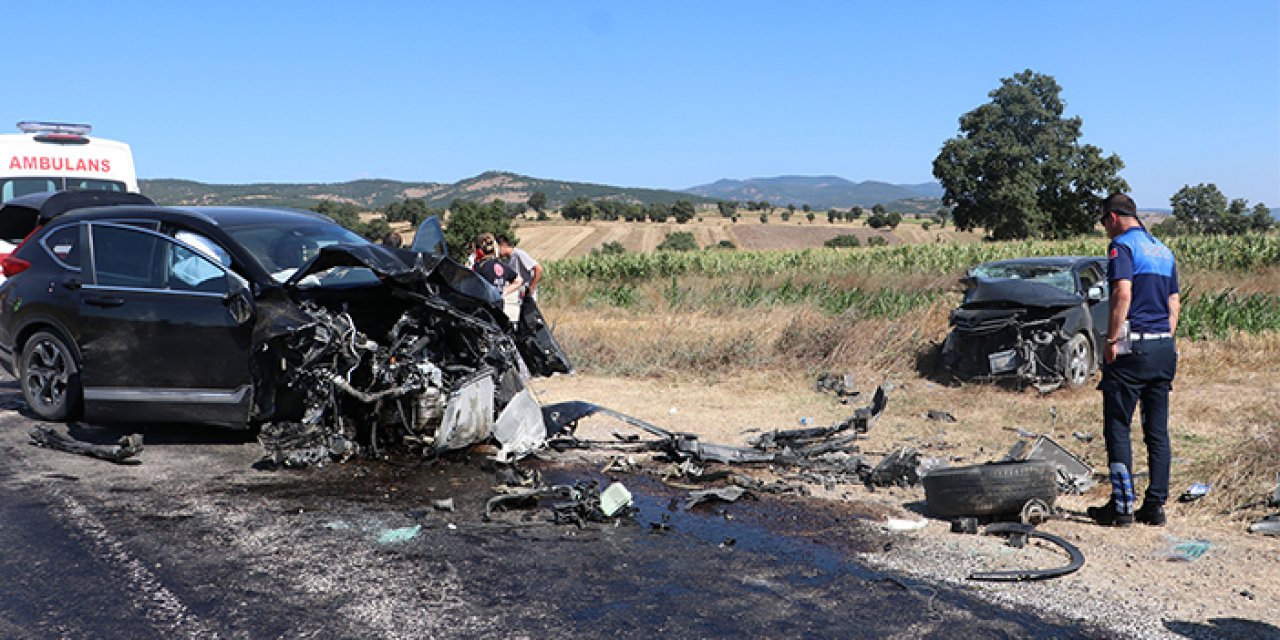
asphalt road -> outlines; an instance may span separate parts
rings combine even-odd
[[[857,523],[857,513],[796,498],[770,497],[685,511],[681,493],[643,475],[618,476],[635,494],[640,513],[624,523],[580,527],[551,524],[546,507],[507,512],[487,523],[481,517],[496,476],[481,455],[438,460],[363,461],[302,470],[263,469],[257,443],[245,433],[213,428],[167,425],[130,428],[55,424],[80,439],[109,444],[125,432],[142,432],[146,446],[135,465],[120,465],[30,445],[27,434],[36,423],[25,417],[12,381],[0,384],[0,638],[421,638],[444,637],[865,637],[1068,638],[1097,636],[1088,630],[981,603],[963,593],[876,573],[850,560],[853,551],[881,549],[888,539]],[[608,481],[593,469],[541,463],[543,475],[554,482]],[[433,511],[431,500],[453,497],[456,511]]]

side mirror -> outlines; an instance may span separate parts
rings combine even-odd
[[[234,273],[228,271],[226,278],[229,285],[229,291],[223,296],[223,301],[226,306],[231,317],[238,324],[243,324],[251,320],[254,310],[253,299],[247,283]]]
[[[1103,300],[1105,296],[1104,288],[1100,285],[1094,285],[1089,288],[1086,296],[1089,301],[1094,302],[1098,302]]]

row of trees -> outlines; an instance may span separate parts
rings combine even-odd
[[[635,203],[626,203],[610,199],[591,200],[582,195],[562,206],[561,214],[566,220],[580,221],[603,220],[622,220],[630,222],[642,222],[646,220],[657,222],[665,222],[670,218],[681,225],[695,218],[696,211],[692,202],[682,199],[678,200],[672,205],[657,202],[646,205]]]
[[[1186,185],[1171,197],[1173,216],[1156,227],[1159,233],[1174,235],[1183,234],[1211,234],[1238,235],[1250,232],[1267,232],[1277,225],[1267,205],[1259,203],[1250,208],[1247,199],[1236,199],[1230,200],[1212,183],[1202,183],[1193,187]]]

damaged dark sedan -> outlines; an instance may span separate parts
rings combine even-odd
[[[429,452],[462,447],[494,436],[509,455],[535,446],[546,436],[538,405],[526,387],[528,377],[572,370],[533,301],[528,300],[516,325],[507,320],[497,291],[469,270],[439,253],[392,249],[371,243],[318,213],[291,210],[236,207],[158,207],[133,194],[95,195],[65,192],[8,202],[0,213],[0,237],[37,227],[2,264],[8,279],[0,288],[0,363],[15,376],[33,413],[46,420],[159,421],[257,426],[269,455],[282,464],[306,464],[404,445]]]
[[[1004,380],[1033,385],[1045,392],[1064,385],[1073,388],[1083,386],[1099,367],[1109,310],[1105,258],[1076,256],[1014,259],[987,263],[972,268],[962,282],[966,288],[962,303],[950,316],[951,330],[942,348],[943,365],[951,374],[966,380]]]

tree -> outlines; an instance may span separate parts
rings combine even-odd
[[[813,211],[809,210],[805,215],[806,219],[811,223],[815,221],[816,215]]]
[[[528,207],[533,209],[538,213],[543,213],[547,206],[547,196],[542,190],[537,190],[532,193],[527,200],[526,203]]]
[[[785,222],[788,222],[791,218],[794,212],[795,211],[789,210],[783,210],[780,215],[781,219]]]
[[[696,250],[699,248],[692,232],[678,231],[666,234],[663,241],[654,248],[659,251],[683,251]]]
[[[363,226],[359,218],[360,209],[355,205],[348,202],[339,202],[325,199],[311,210],[331,218],[340,225],[358,233]]]
[[[762,224],[768,224],[769,220],[769,215],[767,212],[763,212],[759,215],[759,219]]]
[[[952,216],[957,228],[967,231],[981,226],[994,239],[1039,237],[1062,238],[1086,233],[1096,226],[1100,201],[1109,193],[1128,190],[1128,184],[1117,175],[1124,165],[1117,155],[1103,157],[1101,148],[1080,144],[1082,120],[1078,117],[1064,118],[1060,87],[1053,77],[1027,70],[1001,80],[1001,86],[988,94],[993,100],[959,117],[960,135],[945,142],[932,167],[944,189],[943,203],[953,207]]]
[[[564,218],[568,220],[579,221],[589,221],[598,216],[598,211],[596,205],[589,200],[586,196],[578,196],[562,207],[561,213]]]
[[[808,204],[803,204],[802,208],[804,212],[808,212],[811,211],[811,206]]]
[[[735,215],[737,208],[737,203],[734,201],[719,201],[717,204],[718,211],[722,217],[731,217]]]
[[[855,220],[859,218],[863,215],[864,211],[861,206],[852,206],[849,212],[849,221]]]
[[[785,219],[789,219],[791,215],[794,215],[796,208],[795,204],[788,204],[786,208],[788,214]]]
[[[383,210],[387,222],[396,222],[405,221],[415,228],[432,213],[426,203],[425,199],[419,198],[409,198],[402,201],[391,203],[385,206]]]
[[[837,209],[833,208],[828,210],[827,217],[829,223],[834,223],[838,221],[841,217],[840,213]]]
[[[886,225],[895,230],[901,222],[903,217],[901,213],[895,211],[888,214],[885,218]]]
[[[825,241],[823,246],[832,248],[851,247],[859,247],[861,244],[857,236],[849,234],[841,234]]]
[[[1250,229],[1255,232],[1267,232],[1276,225],[1276,220],[1271,214],[1270,210],[1265,204],[1260,202],[1254,206],[1252,214],[1249,219],[1250,223]]]
[[[669,205],[658,202],[654,202],[649,204],[646,210],[647,217],[654,222],[663,223],[667,220],[671,213]]]
[[[495,201],[486,206],[471,201],[455,200],[449,205],[445,238],[450,256],[464,256],[467,244],[483,233],[491,233],[495,235],[506,235],[516,241],[511,225],[511,220],[506,214],[506,205],[500,201]]]
[[[883,216],[888,212],[884,205],[877,203],[872,208],[872,212],[877,215]]]
[[[695,215],[695,209],[692,203],[685,199],[678,199],[671,208],[672,215],[677,223],[683,224],[692,219]]]
[[[618,255],[626,253],[624,246],[618,241],[611,241],[605,243],[598,247],[591,249],[590,254],[593,255]]]

